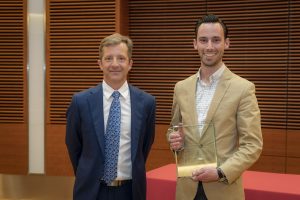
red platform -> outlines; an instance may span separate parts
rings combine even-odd
[[[243,175],[243,184],[244,184],[246,200],[300,200],[300,175],[286,174],[273,173],[250,171],[246,171]],[[175,200],[176,178],[176,168],[175,164],[170,164],[147,172],[147,200]]]

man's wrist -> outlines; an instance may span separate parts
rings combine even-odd
[[[218,177],[219,178],[218,181],[221,182],[228,183],[228,181],[225,174],[224,173],[222,169],[218,167],[217,169]]]
[[[182,146],[178,149],[176,149],[176,150],[170,147],[170,149],[174,152],[179,152],[183,150],[184,150],[184,146]]]
[[[175,150],[178,152],[184,150],[184,146],[182,145],[179,149]]]

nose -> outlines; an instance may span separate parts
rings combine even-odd
[[[211,40],[208,40],[207,44],[207,48],[212,48],[213,46],[213,44]]]
[[[119,65],[117,64],[119,63],[116,57],[114,57],[111,64],[113,66]]]

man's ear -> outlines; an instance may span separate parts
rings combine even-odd
[[[193,45],[195,50],[197,50],[197,44],[196,39],[193,39]]]
[[[102,62],[99,58],[97,61],[98,65],[102,71]]]
[[[133,61],[131,58],[129,61],[129,70],[127,71],[130,71],[132,69]]]
[[[226,38],[225,41],[225,49],[228,49],[230,45],[230,41],[229,38]]]

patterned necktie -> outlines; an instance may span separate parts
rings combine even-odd
[[[109,114],[107,122],[105,137],[105,158],[104,173],[103,180],[108,184],[117,177],[117,165],[118,161],[119,145],[120,136],[121,114],[121,108],[119,98],[120,94],[118,91],[114,91],[112,95],[113,96],[113,100],[111,105]]]

